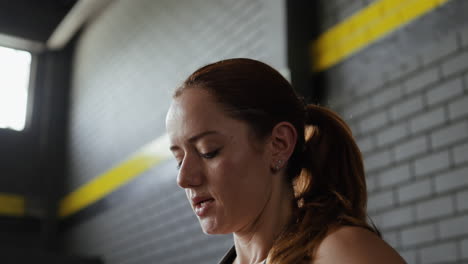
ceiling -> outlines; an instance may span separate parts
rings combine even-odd
[[[58,25],[78,0],[0,0],[0,33],[13,36],[44,43],[47,41]]]

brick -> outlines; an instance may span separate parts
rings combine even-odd
[[[411,56],[413,57],[407,58],[399,64],[399,71],[400,71],[402,76],[404,76],[416,70],[421,66],[419,61],[417,57],[415,56]]]
[[[409,122],[410,131],[413,133],[417,133],[421,131],[427,130],[443,123],[446,121],[445,112],[444,108],[442,107],[441,107],[427,112],[425,112],[411,119]]]
[[[457,34],[451,34],[451,35],[444,37],[445,38],[435,40],[436,45],[431,46],[431,48],[424,50],[420,55],[423,64],[426,65],[437,60],[450,54],[455,52],[458,48]]]
[[[437,192],[442,192],[462,187],[468,185],[468,167],[463,167],[465,168],[459,168],[440,175],[435,178],[435,188]]]
[[[436,228],[434,224],[427,224],[429,225],[425,225],[408,228],[402,230],[401,233],[401,241],[402,245],[406,247],[425,243],[433,241],[436,239]]]
[[[362,138],[358,140],[357,139],[357,144],[362,153],[368,152],[374,149],[375,148],[374,144],[375,145],[372,139],[373,138],[369,136],[365,136],[367,137]]]
[[[439,229],[440,237],[443,238],[447,238],[466,235],[468,234],[468,215],[463,215],[456,217],[452,218],[442,221],[439,222]]]
[[[374,76],[367,76],[366,79],[363,79],[359,81],[359,85],[357,85],[355,90],[354,90],[358,96],[361,96],[369,93],[373,91],[378,89],[383,83],[383,79],[378,76],[372,75]]]
[[[426,137],[420,137],[416,138],[400,144],[395,147],[395,159],[398,161],[404,160],[427,151],[429,149],[428,145],[428,141]]]
[[[457,260],[457,248],[454,242],[440,244],[433,246],[427,247],[420,250],[420,257],[421,263],[427,264],[438,263],[443,263]]]
[[[371,195],[368,199],[368,209],[372,211],[373,211],[390,207],[390,206],[394,205],[395,201],[394,200],[393,193],[390,189],[390,191],[381,192],[377,194],[373,195]]]
[[[380,132],[376,135],[377,143],[378,146],[383,146],[396,141],[405,137],[409,134],[407,129],[406,127],[406,123],[401,123],[403,124],[398,124],[388,128]]]
[[[413,250],[407,250],[405,251],[399,251],[399,253],[402,257],[407,263],[416,263],[417,261],[416,252]]]
[[[454,119],[465,116],[468,116],[468,96],[464,96],[450,103],[448,107],[449,115],[450,119]]]
[[[351,117],[349,118],[354,118],[362,116],[364,114],[369,112],[371,108],[370,105],[370,100],[366,99],[352,104],[348,107],[344,109],[344,113],[345,115]]]
[[[442,151],[444,152],[440,152],[415,160],[414,164],[415,170],[415,175],[418,176],[425,175],[427,174],[436,172],[449,167],[450,166],[449,155],[448,151]]]
[[[466,138],[468,137],[468,126],[466,122],[459,122],[442,129],[440,129],[431,133],[431,137],[432,147],[436,148],[450,144]]]
[[[463,84],[461,78],[456,78],[458,79],[451,80],[447,82],[443,83],[428,91],[427,91],[426,95],[428,104],[431,105],[439,103],[455,97],[461,95],[463,92]]]
[[[406,93],[412,93],[427,87],[429,85],[433,83],[434,83],[440,79],[438,69],[434,67],[433,67],[412,77],[404,82],[404,85]]]
[[[369,193],[374,191],[377,187],[377,184],[376,177],[366,177],[366,184],[367,190]]]
[[[416,209],[417,219],[420,220],[430,219],[436,217],[445,216],[454,213],[454,206],[451,197],[441,197],[443,198],[438,198],[423,202],[417,204]]]
[[[398,198],[400,202],[400,203],[407,202],[422,198],[429,197],[432,193],[431,180],[429,179],[425,179],[427,180],[420,181],[400,187],[398,190]]]
[[[412,207],[404,207],[402,208],[394,209],[386,212],[381,215],[381,226],[384,228],[391,228],[400,226],[412,223],[414,220]]]
[[[461,246],[462,258],[467,259],[468,259],[468,239],[464,239],[466,240],[461,241]]]
[[[390,103],[397,100],[397,99],[401,98],[402,94],[402,87],[398,85],[399,86],[391,87],[387,87],[383,88],[380,92],[371,97],[371,99],[370,99],[372,107],[376,108],[381,107]]]
[[[462,46],[466,47],[467,45],[468,47],[468,31],[465,30],[465,31],[460,32],[460,36],[462,44]]]
[[[385,125],[389,122],[386,111],[381,111],[363,119],[359,124],[360,131],[363,133],[366,133],[379,128]]]
[[[468,52],[463,52],[465,53],[456,54],[458,55],[451,58],[451,59],[446,62],[442,64],[442,71],[444,76],[448,76],[465,70],[468,68]]]
[[[465,192],[461,192],[456,195],[457,206],[457,210],[460,211],[468,210],[468,191],[463,191]]]
[[[424,106],[422,96],[419,95],[397,104],[391,107],[390,112],[391,119],[395,121],[417,112],[423,109]]]
[[[368,155],[366,155],[364,159],[365,169],[368,171],[370,171],[384,167],[390,164],[392,161],[391,153],[388,151],[381,151],[381,152]]]
[[[379,181],[381,187],[386,187],[394,185],[409,180],[411,177],[410,169],[408,164],[404,164],[397,167],[386,170],[380,174],[378,175]]]
[[[468,74],[467,72],[464,76],[464,78],[465,90],[468,90]]]
[[[453,150],[454,161],[456,164],[463,163],[468,161],[468,143],[463,144],[465,145],[455,146]]]
[[[403,61],[399,61],[396,65],[397,66],[386,67],[390,69],[385,71],[385,75],[388,82],[393,81],[403,76],[404,76],[420,67],[420,64],[418,59],[415,55],[411,57],[406,57]]]

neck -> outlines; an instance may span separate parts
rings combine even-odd
[[[234,233],[234,240],[237,256],[233,263],[238,264],[245,264],[262,263],[267,257],[269,252],[273,245],[274,241],[286,227],[290,220],[292,213],[291,202],[293,198],[293,191],[291,187],[286,184],[282,184],[278,183],[274,184],[268,201],[265,207],[256,220],[247,227]]]

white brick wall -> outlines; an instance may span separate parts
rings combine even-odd
[[[428,141],[427,137],[423,136],[421,136],[396,145],[395,150],[395,159],[399,162],[410,158],[428,151],[429,148]]]
[[[391,119],[394,121],[398,121],[407,116],[422,110],[424,106],[423,99],[421,95],[416,95],[418,96],[407,98],[409,99],[403,99],[402,102],[399,102],[391,107],[390,110]]]
[[[426,220],[452,214],[455,210],[451,195],[445,197],[437,198],[426,201],[421,202],[416,205],[416,210],[417,220]]]
[[[468,209],[468,191],[464,191],[457,194],[457,210],[461,212],[462,211],[467,211]]]
[[[408,127],[406,122],[402,123],[400,123],[387,128],[386,130],[380,131],[378,132],[376,136],[377,140],[377,145],[380,147],[387,145],[399,140],[408,136],[409,132],[407,127]]]
[[[449,115],[450,119],[455,119],[463,116],[467,116],[468,114],[468,97],[462,97],[458,99],[451,102],[450,101],[449,108]]]
[[[405,164],[386,170],[382,172],[378,175],[380,186],[380,187],[384,188],[385,187],[394,185],[399,183],[406,182],[411,178],[411,173],[409,164]]]
[[[425,225],[421,225],[419,226],[402,229],[401,233],[401,237],[402,245],[406,247],[414,246],[415,245],[422,244],[434,241],[436,238],[436,226],[433,224],[427,224]]]
[[[436,104],[447,100],[460,95],[463,93],[462,81],[460,77],[456,79],[452,79],[449,81],[445,83],[443,83],[427,91],[425,95],[428,103],[430,105]]]
[[[400,202],[400,203],[404,203],[412,201],[417,199],[426,198],[430,196],[433,192],[431,187],[432,183],[431,179],[424,179],[426,180],[419,181],[406,185],[401,186],[398,190],[398,198]]]
[[[466,239],[461,242],[461,246],[462,258],[464,259],[468,259],[468,239]]]
[[[401,207],[396,209],[390,210],[385,210],[385,212],[381,214],[381,224],[380,226],[385,229],[388,229],[400,227],[406,225],[411,224],[415,221],[414,214],[414,209],[410,206],[406,206],[408,207]]]
[[[422,264],[431,263],[468,263],[468,29],[468,21],[463,18],[468,11],[468,2],[461,0],[452,0],[445,6],[406,26],[327,71],[327,78],[340,77],[340,86],[330,82],[330,96],[327,100],[338,103],[334,106],[355,131],[356,139],[363,152],[368,181],[368,211],[391,245],[396,248],[408,263]]]
[[[420,255],[421,253],[421,263],[425,263],[429,264],[436,263],[448,263],[451,261],[455,261],[457,258],[457,247],[455,243],[451,242],[451,243],[438,244],[434,246],[427,247],[422,249]]]
[[[411,77],[407,80],[404,83],[405,88],[407,93],[412,93],[427,87],[429,85],[439,80],[439,72],[438,68],[434,67],[422,71],[422,72],[418,73],[414,76]]]
[[[432,147],[436,148],[454,143],[462,140],[468,138],[468,125],[467,120],[463,120],[462,122],[456,123],[445,128],[437,130],[431,133],[431,137]]]
[[[448,238],[468,235],[468,215],[463,215],[461,216],[460,216],[444,220],[440,222],[439,223],[439,227],[440,237],[443,238]]]
[[[455,146],[453,150],[454,159],[455,163],[462,163],[468,161],[468,144],[463,144],[465,145]]]
[[[450,166],[449,156],[449,152],[447,151],[443,151],[441,152],[437,152],[434,154],[428,155],[414,161],[415,174],[417,178],[418,177],[424,176],[430,173],[434,173],[447,168]]]
[[[442,64],[442,72],[444,76],[449,76],[453,74],[465,71],[468,66],[468,52],[464,52],[460,54],[458,54]]]
[[[443,174],[437,175],[435,178],[435,187],[437,192],[441,192],[450,191],[454,189],[462,188],[466,188],[467,185],[468,187],[468,167],[461,167],[463,168],[458,168],[454,170],[452,170]]]

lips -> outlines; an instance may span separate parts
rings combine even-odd
[[[192,204],[194,207],[198,206],[202,203],[206,202],[210,200],[215,200],[212,197],[208,196],[195,196],[195,197],[190,200],[192,200]]]
[[[208,196],[194,196],[196,197],[192,198],[192,203],[195,213],[200,217],[206,216],[208,212],[211,207],[212,207],[215,200],[212,197]]]

